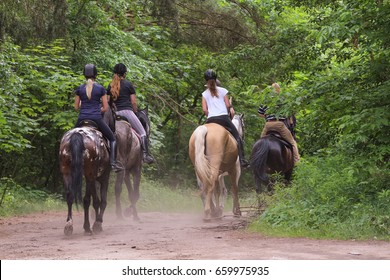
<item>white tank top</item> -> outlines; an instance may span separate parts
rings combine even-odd
[[[224,100],[224,98],[228,92],[228,90],[224,88],[220,87],[217,87],[218,97],[214,96],[213,98],[209,89],[206,89],[202,94],[206,101],[208,109],[208,114],[207,118],[213,117],[215,116],[228,115],[227,109]]]

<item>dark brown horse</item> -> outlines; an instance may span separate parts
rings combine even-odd
[[[268,174],[281,173],[287,181],[290,181],[293,170],[294,164],[293,156],[291,146],[288,142],[278,137],[276,133],[272,132],[261,138],[253,145],[250,164],[255,180],[257,193],[266,192],[270,192],[271,188]]]
[[[143,157],[140,140],[138,135],[127,121],[117,119],[115,127],[118,146],[118,160],[122,163],[124,170],[117,173],[117,176],[115,186],[116,208],[116,214],[118,218],[123,218],[121,203],[121,194],[123,181],[125,182],[128,192],[128,196],[130,203],[129,207],[124,212],[125,216],[133,215],[135,220],[139,220],[136,204],[140,196],[140,192],[139,191],[142,167]],[[147,108],[142,110],[138,110],[140,120],[144,127],[148,137],[150,133],[150,123],[147,112]],[[131,182],[130,175],[132,176],[134,182]]]
[[[238,157],[237,143],[233,136],[222,126],[212,123],[198,126],[193,133],[189,141],[189,156],[194,166],[198,184],[202,191],[202,198],[204,205],[204,221],[209,221],[214,218],[221,218],[223,211],[223,200],[226,195],[226,191],[223,177],[227,174],[231,181],[233,201],[233,215],[241,216],[238,194],[238,183],[241,173],[241,169]]]
[[[76,203],[81,201],[82,193],[82,183],[84,175],[86,182],[86,188],[83,200],[84,214],[84,229],[86,233],[92,233],[90,226],[89,215],[89,207],[91,203],[91,196],[93,201],[93,207],[95,211],[95,221],[93,227],[93,232],[98,232],[102,231],[103,216],[107,203],[107,192],[110,172],[109,155],[106,140],[104,140],[100,131],[93,127],[82,127],[72,129],[64,134],[61,140],[59,154],[60,170],[63,176],[64,185],[68,209],[68,214],[66,224],[64,230],[65,235],[71,235],[73,231],[72,204],[76,199]],[[100,193],[98,193],[98,182],[100,185]]]

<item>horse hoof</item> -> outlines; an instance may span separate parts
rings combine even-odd
[[[133,220],[139,222],[140,220],[140,218],[138,216],[134,215]]]
[[[73,231],[73,224],[72,220],[68,220],[70,221],[67,221],[65,226],[64,229],[64,233],[67,237],[68,236],[72,235]]]
[[[116,211],[116,215],[117,219],[121,219],[120,220],[124,218],[122,212],[122,210],[121,209],[117,209]]]
[[[238,218],[242,217],[242,216],[241,212],[237,213],[233,213],[233,217]]]
[[[224,208],[223,207],[219,207],[219,208],[216,215],[217,218],[222,218],[223,214],[223,210]]]
[[[203,221],[206,222],[211,222],[212,218],[210,212],[211,211],[206,211],[205,215],[204,213]]]
[[[99,233],[103,231],[102,227],[102,223],[100,222],[95,222],[93,226],[93,233]]]
[[[240,210],[236,210],[234,211],[233,212],[233,216],[238,218],[239,217],[243,216],[242,215],[241,211]]]
[[[67,236],[71,236],[73,232],[73,226],[71,225],[69,226],[65,226],[64,230],[64,234]]]
[[[130,207],[129,207],[125,209],[124,214],[125,217],[131,217],[132,214],[133,216],[133,209]]]

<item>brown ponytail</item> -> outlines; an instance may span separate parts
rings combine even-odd
[[[211,79],[207,81],[207,86],[210,91],[212,96],[214,97],[218,97],[218,93],[217,88],[216,81],[215,79]]]

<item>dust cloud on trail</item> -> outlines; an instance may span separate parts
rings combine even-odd
[[[390,259],[390,243],[378,241],[354,241],[312,240],[301,238],[272,238],[248,232],[242,227],[245,223],[245,218],[234,218],[229,212],[219,221],[204,223],[202,219],[202,213],[183,213],[139,212],[140,222],[129,219],[118,220],[112,211],[107,211],[103,224],[103,232],[95,235],[85,235],[83,229],[83,211],[75,212],[74,217],[74,230],[72,236],[66,237],[63,232],[66,218],[66,211],[40,213],[18,217],[0,218],[0,259],[31,259],[78,260],[82,259],[89,260],[131,260],[150,259],[163,260],[181,259],[209,260],[260,259],[277,260],[281,259],[350,260],[367,260]]]

